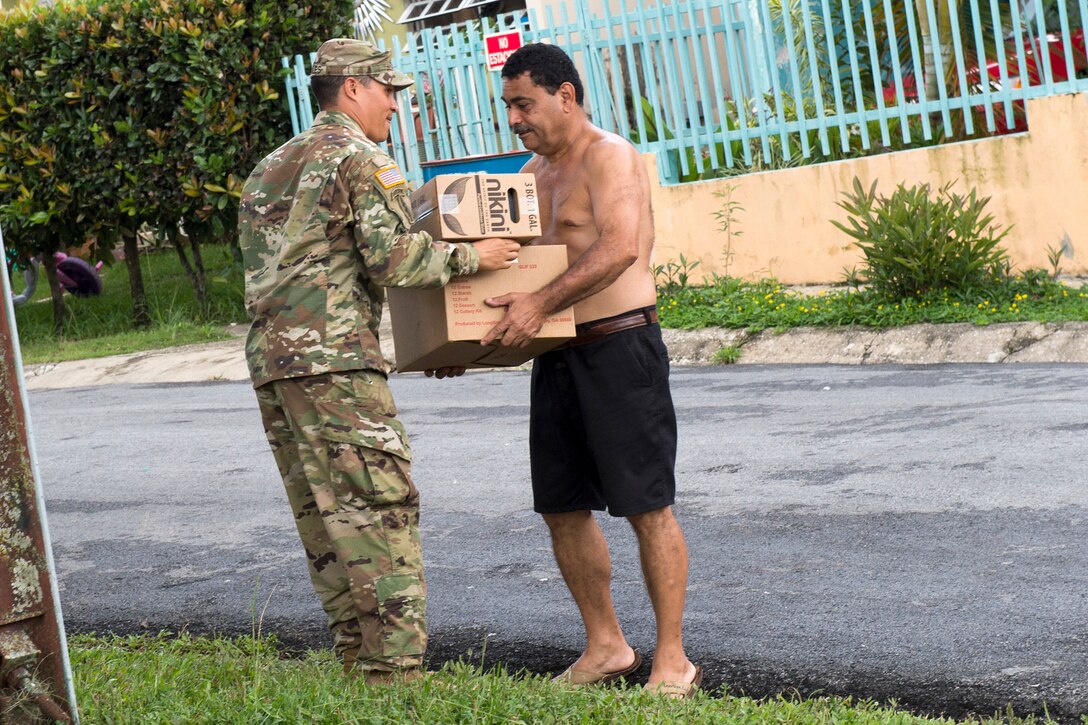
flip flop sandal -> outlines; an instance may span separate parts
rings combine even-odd
[[[682,682],[662,682],[648,689],[652,692],[661,696],[673,699],[688,699],[693,698],[696,693],[700,688],[702,681],[702,667],[697,665],[695,669],[695,674],[692,681],[688,683]]]
[[[612,672],[598,672],[578,670],[573,669],[573,665],[557,676],[553,678],[553,682],[562,683],[574,686],[588,686],[609,684],[631,675],[638,670],[642,663],[641,655],[637,650],[633,650],[635,655],[633,663],[629,666],[621,670]]]

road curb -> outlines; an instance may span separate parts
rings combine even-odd
[[[1053,362],[1074,363],[1088,362],[1088,322],[1055,323],[1025,322],[979,326],[968,323],[922,324],[883,329],[859,327],[823,328],[793,328],[780,332],[765,330],[758,332],[717,328],[694,330],[663,330],[673,364],[689,365],[715,364],[715,357],[721,348],[733,348],[730,355],[740,364],[907,364]]]
[[[719,349],[733,347],[738,364],[838,364],[847,365],[973,363],[1088,363],[1088,322],[1039,323],[1027,322],[978,326],[967,323],[914,325],[884,329],[854,327],[832,328],[792,328],[781,332],[707,328],[696,330],[662,330],[673,365],[715,365]],[[242,338],[226,341],[85,360],[27,365],[25,375],[28,389],[68,388],[115,384],[183,383],[248,380]],[[382,345],[388,359],[394,357],[390,344]]]

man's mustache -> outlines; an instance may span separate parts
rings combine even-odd
[[[513,133],[518,134],[524,133],[528,132],[532,130],[530,127],[523,125],[512,125],[510,128]]]

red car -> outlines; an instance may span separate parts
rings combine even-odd
[[[1083,28],[1071,33],[1073,73],[1068,69],[1064,43],[1061,34],[1047,34],[1047,49],[1053,82],[1064,82],[1077,75],[1088,73],[1088,53],[1086,53],[1085,32]],[[1000,134],[1026,130],[1026,122],[1023,100],[1018,100],[1013,103],[1014,111],[1012,127],[1008,126],[1003,102],[993,104],[993,109],[996,132]],[[1037,86],[1043,84],[1043,68],[1035,51],[1038,44],[1025,39],[1024,60],[1027,84]],[[1005,50],[1007,80],[1012,88],[1021,88],[1025,81],[1025,73],[1020,71],[1019,58],[1015,48],[1010,46]],[[1003,81],[1000,64],[995,60],[986,65],[991,90],[1001,90]],[[918,95],[914,74],[903,74],[904,95],[907,101],[917,101]],[[969,88],[977,92],[980,86],[980,74],[977,65],[967,69],[966,76]],[[897,104],[897,89],[893,83],[884,87],[884,100],[887,105]],[[975,106],[977,114],[985,114],[984,106]]]
[[[1047,34],[1047,52],[1053,82],[1066,82],[1078,74],[1088,72],[1088,58],[1086,54],[1084,29],[1079,29],[1071,34],[1073,68],[1071,72],[1067,65],[1066,51],[1061,34]],[[1006,51],[1007,74],[1009,83],[1014,90],[1023,87],[1025,80],[1030,87],[1044,84],[1043,72],[1044,66],[1036,52],[1037,43],[1025,42],[1024,54],[1025,72],[1020,71],[1016,51],[1011,48]],[[1008,126],[1003,103],[993,104],[994,116],[997,133],[1004,133],[1026,130],[1026,121],[1023,102],[1018,100],[1014,105],[1013,127]],[[1000,65],[995,61],[987,64],[987,73],[992,89],[1000,89],[1002,82]],[[977,88],[979,84],[978,68],[969,70],[967,76],[972,88]],[[984,113],[984,107],[975,107],[979,113]]]

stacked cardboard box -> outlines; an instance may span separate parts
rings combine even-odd
[[[452,366],[474,368],[519,365],[575,336],[573,309],[569,307],[549,317],[535,340],[524,348],[480,345],[480,340],[503,316],[505,309],[488,307],[483,300],[510,292],[535,292],[568,268],[566,247],[562,245],[523,246],[513,267],[455,279],[442,289],[389,288],[388,293],[397,369],[403,373]],[[434,238],[449,241],[471,241],[490,237],[511,238],[525,243],[541,234],[541,225],[534,178],[531,174],[473,174],[436,176],[412,195],[412,204],[417,220],[411,231],[428,231]]]
[[[476,240],[492,237],[529,241],[541,235],[541,222],[534,175],[518,173],[514,174],[453,174],[436,176],[411,195],[411,203],[416,220],[412,231],[428,231],[433,238],[449,241]]]

